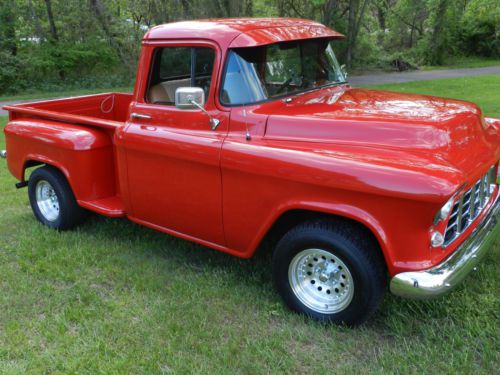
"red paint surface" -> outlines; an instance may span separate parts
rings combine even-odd
[[[275,220],[290,210],[305,210],[339,215],[358,221],[371,230],[381,246],[391,275],[404,271],[428,268],[446,258],[477,225],[471,225],[461,238],[445,249],[431,249],[429,241],[433,218],[440,207],[464,184],[470,186],[500,159],[500,120],[483,117],[477,105],[456,100],[351,88],[346,85],[313,91],[296,96],[289,101],[278,100],[253,106],[228,108],[219,104],[219,83],[227,48],[259,45],[278,41],[319,37],[337,38],[341,35],[310,20],[217,20],[171,24],[154,28],[145,36],[134,94],[105,94],[19,105],[8,107],[11,120],[5,129],[9,169],[19,180],[23,180],[26,163],[35,161],[54,165],[65,173],[81,206],[109,216],[127,215],[133,221],[242,257],[250,257]],[[222,122],[215,132],[210,129],[207,116],[199,111],[188,111],[143,102],[153,48],[166,45],[209,46],[216,51],[216,59],[210,93],[205,108]],[[131,112],[150,115],[152,119],[130,119]],[[244,137],[248,128],[252,140]]]

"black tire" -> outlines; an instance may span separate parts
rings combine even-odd
[[[363,323],[373,314],[381,303],[386,286],[386,267],[378,246],[364,228],[341,219],[304,222],[291,230],[278,242],[273,258],[273,277],[278,291],[288,306],[293,310],[317,320],[353,326]],[[347,267],[350,284],[345,285],[345,273],[341,264]],[[304,301],[315,304],[313,307],[306,305]],[[320,254],[322,260],[312,254]],[[294,278],[303,280],[293,283]],[[305,260],[300,264],[298,260]],[[317,269],[322,270],[318,274]]]
[[[34,215],[40,222],[49,227],[58,230],[67,230],[73,228],[82,222],[86,215],[86,211],[77,204],[75,197],[70,186],[65,177],[60,171],[53,167],[49,166],[45,166],[35,170],[31,175],[28,184],[28,193],[30,202]],[[37,187],[40,183],[49,188],[50,186],[52,194],[56,196],[58,209],[54,208],[58,213],[56,217],[51,217],[51,215],[43,212],[37,201]]]

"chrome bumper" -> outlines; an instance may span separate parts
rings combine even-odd
[[[495,240],[499,237],[500,231],[500,193],[497,193],[495,200],[487,215],[463,243],[446,260],[434,267],[428,270],[413,272],[406,272],[395,275],[391,280],[390,285],[390,289],[392,293],[406,298],[425,299],[439,296],[448,292],[458,285],[475,267],[485,255]]]

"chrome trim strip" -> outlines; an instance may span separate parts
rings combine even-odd
[[[471,192],[470,201],[470,216],[472,222],[476,216],[475,217],[476,211],[476,185],[477,184],[473,185]]]
[[[458,248],[446,260],[434,267],[428,270],[412,272],[405,272],[395,275],[391,280],[390,285],[390,289],[393,294],[406,298],[425,299],[439,296],[448,292],[458,285],[476,266],[485,255],[495,240],[499,238],[500,230],[500,190],[496,196],[494,202],[486,216]]]
[[[459,200],[459,204],[457,214],[457,233],[459,233],[461,232],[463,227],[464,227],[463,222],[463,215],[464,199],[464,195],[462,195]]]

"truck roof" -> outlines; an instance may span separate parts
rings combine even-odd
[[[143,39],[143,43],[156,40],[181,39],[202,39],[215,41],[224,48],[250,47],[285,41],[315,38],[344,38],[342,34],[314,21],[295,18],[227,18],[225,19],[211,19],[177,22],[156,26],[147,32]]]

